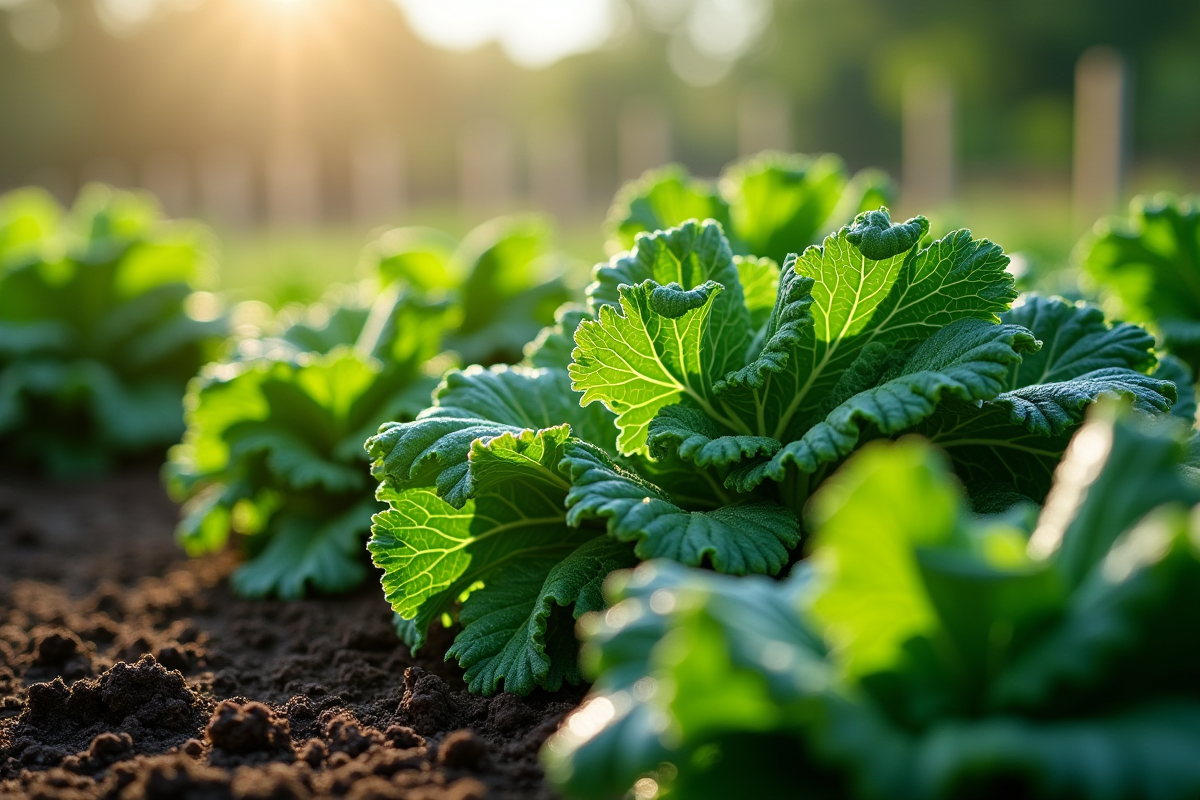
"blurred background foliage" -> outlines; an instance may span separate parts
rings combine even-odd
[[[377,224],[425,224],[461,234],[493,214],[523,208],[547,210],[558,216],[565,250],[587,262],[603,257],[600,221],[619,182],[668,159],[713,176],[734,157],[769,146],[804,152],[837,152],[852,169],[879,166],[904,183],[905,87],[925,72],[947,81],[953,101],[953,186],[938,198],[934,225],[965,224],[1050,270],[1065,264],[1082,227],[1070,204],[1077,62],[1087,49],[1104,44],[1122,59],[1126,75],[1123,197],[1146,189],[1195,190],[1200,162],[1200,5],[1186,0],[1084,0],[989,2],[978,0],[138,0],[0,0],[0,178],[0,189],[38,182],[66,201],[89,179],[152,189],[172,215],[198,216],[215,225],[224,240],[222,286],[278,304],[315,297],[329,280],[351,280],[362,243]]]

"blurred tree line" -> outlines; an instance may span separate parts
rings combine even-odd
[[[618,180],[617,120],[633,98],[667,110],[674,156],[699,172],[713,173],[737,152],[737,106],[746,88],[768,87],[787,97],[794,149],[841,152],[853,166],[872,164],[894,169],[899,160],[900,96],[905,77],[914,69],[932,67],[948,73],[958,92],[961,155],[967,162],[1067,170],[1070,156],[1073,74],[1079,54],[1094,44],[1108,44],[1125,55],[1132,71],[1131,140],[1138,157],[1194,162],[1200,137],[1200,5],[1193,0],[1126,2],[1119,0],[1009,0],[777,0],[765,34],[725,79],[705,89],[688,86],[668,68],[665,37],[631,13],[631,23],[608,47],[534,71],[512,65],[494,44],[466,54],[438,50],[413,37],[392,0],[314,0],[286,15],[270,0],[206,0],[185,4],[120,37],[103,28],[90,1],[57,0],[57,40],[34,49],[0,33],[0,187],[25,183],[41,169],[53,168],[76,177],[98,158],[136,165],[150,153],[168,151],[194,157],[216,146],[233,146],[261,156],[283,137],[302,136],[320,150],[330,196],[345,197],[347,144],[367,131],[384,131],[405,143],[409,191],[415,200],[442,201],[454,194],[458,133],[477,118],[501,120],[520,136],[535,126],[569,119],[584,131],[590,189],[597,198],[609,195]]]

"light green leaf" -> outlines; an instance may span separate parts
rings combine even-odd
[[[1164,332],[1177,322],[1186,330],[1200,320],[1200,206],[1193,197],[1180,199],[1165,193],[1154,197],[1138,197],[1131,202],[1129,218],[1110,218],[1099,221],[1093,232],[1080,243],[1079,254],[1087,273],[1104,293],[1106,301],[1115,315],[1131,321],[1161,325]],[[1188,361],[1194,370],[1197,366],[1190,335],[1179,341],[1168,335],[1166,345]]]
[[[777,263],[770,258],[751,256],[735,256],[735,261],[738,271],[738,281],[742,288],[747,309],[750,315],[751,330],[758,331],[764,327],[770,318],[777,299],[780,279],[780,269]]]
[[[867,446],[813,497],[807,522],[816,529],[812,554],[813,587],[807,601],[808,614],[824,628],[847,676],[862,676],[898,664],[902,646],[909,638],[935,631],[940,623],[926,592],[915,555],[916,548],[944,545],[952,541],[960,514],[957,488],[933,450],[914,439],[895,444]]]
[[[682,167],[672,165],[646,172],[638,180],[627,183],[616,195],[606,221],[608,252],[619,252],[636,247],[638,234],[660,231],[680,225],[688,221],[713,219],[728,227],[729,221],[729,208],[711,183],[690,177]]]
[[[678,403],[685,397],[711,411],[713,371],[712,352],[705,352],[707,322],[723,289],[712,280],[689,292],[676,285],[662,286],[648,280],[640,285],[621,287],[621,314],[608,305],[601,306],[598,320],[582,322],[576,332],[577,349],[569,369],[573,390],[582,392],[581,405],[600,401],[617,416],[617,448],[623,453],[646,453],[648,426],[662,407]]]
[[[389,509],[375,516],[369,548],[376,566],[382,570],[385,595],[394,610],[406,619],[415,619],[422,638],[429,623],[451,608],[460,595],[482,580],[485,586],[498,574],[531,559],[561,560],[597,533],[593,530],[578,530],[567,525],[564,501],[569,483],[557,470],[570,434],[567,425],[543,431],[509,434],[472,444],[470,457],[476,480],[474,495],[459,510],[425,487],[399,491],[385,482],[376,496],[389,503]]]
[[[865,258],[848,239],[850,229],[844,228],[821,246],[807,249],[791,267],[798,275],[812,280],[811,324],[804,324],[786,343],[786,349],[766,346],[761,357],[740,373],[727,379],[721,397],[740,411],[742,419],[755,419],[756,432],[786,442],[800,437],[818,419],[813,419],[848,370],[870,344],[891,350],[911,347],[952,322],[963,319],[995,320],[1015,296],[1011,277],[1005,270],[1008,260],[995,244],[973,240],[967,231],[956,232],[920,251],[915,249],[878,261]],[[786,330],[782,319],[772,323],[777,330]],[[789,306],[781,303],[779,314],[786,313]]]
[[[765,153],[730,165],[723,174],[720,183],[721,193],[730,206],[731,235],[750,253],[771,258],[781,263],[789,254],[798,253],[851,220],[860,209],[863,188],[856,185],[857,193],[848,184],[843,162],[835,155],[813,157],[797,154]]]

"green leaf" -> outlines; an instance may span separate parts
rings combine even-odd
[[[727,378],[721,389],[721,399],[738,409],[742,419],[754,419],[757,433],[786,442],[797,439],[827,412],[826,401],[868,346],[883,347],[885,352],[910,348],[952,322],[969,318],[993,322],[1015,296],[1010,275],[1005,270],[1008,259],[991,242],[973,240],[967,231],[956,232],[922,250],[913,249],[879,261],[866,258],[848,241],[849,229],[844,228],[821,246],[807,249],[792,265],[791,271],[811,282],[811,302],[805,310],[812,318],[788,332],[788,318],[799,319],[793,296],[778,305],[772,328],[787,333],[778,348],[768,341],[761,355],[738,374]]]
[[[609,613],[585,618],[579,626],[585,638],[584,664],[599,677],[592,694],[547,743],[542,754],[549,778],[574,796],[605,798],[619,796],[640,777],[652,775],[664,789],[676,788],[690,796],[729,796],[733,778],[745,782],[739,766],[783,755],[786,772],[794,778],[797,761],[803,763],[806,788],[822,780],[819,768],[806,762],[796,740],[774,748],[755,735],[777,726],[789,701],[825,690],[831,679],[822,644],[796,615],[793,595],[777,583],[760,579],[731,579],[665,562],[651,562],[611,580],[609,594],[616,603]],[[672,771],[659,771],[663,762],[679,766],[678,785],[672,784]],[[736,741],[753,743],[738,759]],[[703,757],[718,747],[724,758]],[[787,780],[778,789],[786,794]]]
[[[0,197],[0,428],[4,428],[0,448],[10,465],[38,464],[43,468],[102,472],[127,457],[160,452],[178,439],[182,428],[182,399],[187,382],[214,353],[227,326],[224,319],[200,321],[188,316],[185,306],[208,258],[211,237],[199,226],[165,221],[150,198],[93,185],[82,192],[75,208],[65,218],[49,195],[25,190]]]
[[[455,271],[465,276],[459,293],[462,310],[462,323],[449,339],[449,346],[462,354],[466,363],[518,360],[522,349],[543,326],[552,323],[555,309],[572,298],[562,279],[563,263],[551,252],[552,234],[548,221],[541,216],[523,215],[494,219],[476,228],[464,238],[453,257]]]
[[[1099,409],[1090,422],[1074,437],[1056,477],[1056,482],[1030,547],[1044,556],[1057,551],[1056,562],[1071,586],[1080,583],[1112,548],[1118,537],[1151,509],[1170,502],[1192,504],[1200,501],[1200,492],[1178,469],[1187,452],[1183,432],[1177,427],[1119,418],[1113,405]]]
[[[727,431],[699,409],[686,404],[663,407],[648,425],[648,441],[650,453],[657,460],[665,460],[674,454],[700,468],[729,467],[749,458],[774,455],[782,445],[777,440],[766,437],[728,435]]]
[[[926,446],[912,439],[892,445],[875,445],[865,448],[814,495],[807,521],[817,530],[811,557],[814,589],[807,599],[808,614],[821,625],[839,653],[839,662],[848,676],[861,676],[893,665],[900,659],[901,647],[910,638],[935,631],[940,623],[926,592],[914,550],[948,544],[953,539],[960,515],[958,493],[941,460]]]
[[[606,264],[598,265],[595,271],[595,281],[588,289],[589,308],[598,316],[600,306],[620,307],[620,285],[632,286],[651,281],[661,286],[676,284],[684,291],[696,289],[711,281],[720,285],[725,292],[714,309],[714,316],[723,323],[711,332],[708,339],[713,349],[713,371],[723,374],[744,357],[744,348],[751,334],[749,316],[739,278],[739,271],[728,242],[720,226],[714,223],[685,222],[678,227],[653,233],[639,239],[632,252],[616,256]]]
[[[637,180],[626,184],[618,193],[608,214],[606,224],[609,252],[617,252],[633,249],[637,243],[637,235],[665,230],[689,221],[714,219],[727,228],[729,224],[729,208],[711,183],[691,178],[682,167],[673,165],[647,172]]]
[[[687,511],[675,504],[655,486],[617,465],[599,449],[575,441],[565,446],[563,468],[570,471],[570,488],[566,496],[569,524],[578,526],[591,519],[606,520],[609,534],[619,540],[636,542],[635,552],[640,559],[667,558],[692,566],[710,564],[719,572],[738,575],[756,573],[777,574],[788,561],[789,551],[799,543],[799,524],[792,512],[777,503],[744,501],[721,506],[712,511]]]
[[[233,524],[243,535],[237,541],[252,559],[233,576],[234,590],[254,596],[300,597],[307,591],[343,592],[362,582],[367,573],[358,556],[372,512],[380,507],[371,497],[368,465],[362,447],[363,427],[375,428],[404,403],[407,390],[428,380],[403,365],[388,365],[341,346],[327,355],[308,354],[289,361],[262,360],[212,366],[192,384],[187,401],[188,429],[182,444],[172,449],[165,476],[173,497],[187,503],[188,513],[177,534],[193,554],[220,547]]]
[[[602,610],[605,606],[600,587],[610,572],[637,563],[630,546],[604,537],[591,539],[562,559],[556,555],[522,560],[509,566],[468,598],[459,617],[464,628],[447,653],[466,669],[465,678],[472,692],[490,696],[499,690],[525,695],[540,685],[554,692],[565,683],[576,684],[581,680],[575,656],[576,645],[572,631],[573,621],[586,612]],[[556,609],[570,610],[566,619]],[[552,659],[550,651],[561,654]]]
[[[799,440],[789,443],[777,452],[762,472],[777,481],[783,480],[788,467],[794,465],[801,473],[810,474],[849,455],[865,433],[889,436],[908,430],[932,415],[942,400],[952,398],[969,404],[996,397],[1011,369],[1021,362],[1022,354],[1036,350],[1037,342],[1026,330],[1014,325],[998,325],[975,319],[962,319],[943,327],[916,349],[895,378],[854,395],[833,409],[823,421],[810,428]],[[761,472],[755,472],[753,477],[740,479],[740,486],[750,486]]]
[[[1194,199],[1179,199],[1163,193],[1152,198],[1138,197],[1132,201],[1128,218],[1104,219],[1097,223],[1093,232],[1080,243],[1080,254],[1086,271],[1105,295],[1106,301],[1117,316],[1136,322],[1159,324],[1164,333],[1173,330],[1189,331],[1200,318],[1200,208]],[[1186,334],[1182,337],[1166,336],[1167,347],[1186,359],[1194,370],[1198,366],[1191,336]]]
[[[781,263],[789,254],[798,253],[850,221],[857,212],[866,208],[862,206],[866,194],[871,194],[876,206],[884,200],[877,194],[882,184],[877,177],[863,174],[848,182],[842,160],[832,155],[813,157],[797,154],[765,153],[730,165],[725,171],[720,182],[721,194],[729,204],[731,221],[730,234],[749,253],[769,257]]]
[[[263,421],[247,421],[236,423],[228,428],[225,435],[230,444],[230,457],[236,460],[245,459],[262,452],[266,457],[266,463],[279,481],[297,490],[319,486],[331,492],[345,492],[365,489],[367,471],[362,464],[351,465],[334,461],[305,438],[304,431],[286,425]]]
[[[615,439],[612,418],[600,405],[582,409],[565,370],[497,366],[487,370],[477,367],[448,373],[435,394],[435,404],[412,423],[388,423],[366,443],[375,477],[401,488],[437,486],[439,496],[460,509],[472,493],[472,480],[467,457],[475,440],[570,424],[574,434],[611,447]]]
[[[1177,397],[1172,385],[1157,375],[1149,377],[1138,371],[1153,366],[1152,340],[1140,328],[1122,323],[1110,326],[1093,306],[1032,297],[1002,317],[1006,323],[1026,324],[1043,345],[1040,351],[1026,354],[1006,379],[1008,389],[976,408],[960,403],[946,403],[916,429],[950,452],[957,471],[969,485],[1006,484],[1030,498],[1041,500],[1049,488],[1050,478],[1072,432],[1081,424],[1088,409],[1102,396],[1121,396],[1131,399],[1135,407],[1148,413],[1163,413]]]
[[[1190,426],[1196,423],[1197,402],[1196,397],[1195,379],[1191,370],[1183,360],[1170,355],[1160,357],[1158,367],[1153,373],[1154,378],[1171,382],[1176,385],[1177,399],[1171,407],[1171,415],[1186,421]]]
[[[423,290],[447,289],[457,285],[463,276],[455,273],[456,264],[451,260],[457,244],[453,238],[442,232],[431,228],[410,227],[388,230],[369,245],[363,255],[363,261],[377,273],[384,285],[404,281]]]
[[[376,515],[368,548],[377,567],[382,570],[385,595],[394,610],[406,619],[415,619],[422,640],[430,622],[449,610],[462,594],[482,581],[481,602],[485,602],[488,583],[515,565],[535,561],[548,564],[562,560],[597,533],[567,526],[564,502],[569,482],[557,471],[569,433],[567,425],[542,431],[508,434],[472,444],[470,456],[476,479],[475,494],[459,510],[425,487],[400,491],[385,482],[376,496],[389,503],[389,509]]]
[[[357,586],[365,579],[367,570],[362,561],[361,552],[364,535],[370,528],[372,513],[379,509],[379,503],[369,498],[329,520],[282,514],[272,522],[273,534],[263,551],[236,570],[231,579],[235,591],[246,597],[278,596],[283,599],[296,599],[304,596],[308,588],[330,593],[344,592]]]
[[[571,353],[575,347],[574,334],[577,327],[583,320],[592,318],[585,307],[574,304],[565,304],[556,312],[554,325],[545,327],[535,339],[524,348],[525,358],[521,364],[533,367],[566,370],[571,361]]]
[[[929,230],[928,222],[923,217],[913,218],[904,223],[892,223],[886,207],[878,210],[865,212],[857,217],[847,233],[847,240],[858,248],[864,257],[877,261],[889,259],[899,254],[909,252]]]
[[[573,390],[582,392],[581,405],[600,401],[617,416],[616,424],[620,432],[616,444],[621,453],[646,453],[648,426],[661,408],[680,402],[684,397],[707,407],[710,403],[715,370],[710,351],[705,353],[709,318],[723,289],[712,280],[689,292],[676,284],[661,286],[650,280],[621,288],[621,314],[608,305],[601,306],[598,320],[581,322],[576,332],[577,349],[569,369]]]
[[[1001,315],[1002,322],[1024,326],[1044,345],[1038,352],[1026,355],[1010,378],[1008,389],[1072,380],[1099,369],[1122,367],[1145,373],[1155,365],[1154,338],[1141,327],[1126,323],[1108,324],[1101,309],[1084,303],[1070,303],[1061,299],[1026,295],[1018,305]]]
[[[751,330],[760,331],[770,318],[779,293],[780,269],[776,262],[769,258],[752,256],[735,256],[735,261],[738,271],[738,281],[742,288],[747,309],[750,315]]]

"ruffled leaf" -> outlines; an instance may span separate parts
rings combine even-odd
[[[684,397],[708,405],[714,373],[710,353],[705,350],[707,323],[723,288],[712,280],[693,290],[684,290],[677,284],[663,287],[649,280],[636,286],[621,286],[621,314],[610,306],[601,306],[598,320],[582,322],[576,332],[577,349],[569,369],[573,390],[582,392],[581,405],[600,401],[617,416],[618,448],[623,453],[647,452],[647,427],[661,408],[678,403]]]
[[[499,690],[525,695],[539,686],[555,692],[565,683],[578,684],[581,679],[575,654],[577,646],[572,630],[574,621],[586,612],[603,610],[605,604],[600,590],[604,580],[611,572],[637,563],[629,545],[600,536],[583,544],[564,558],[555,555],[526,557],[496,572],[483,589],[473,592],[464,604],[459,618],[464,627],[447,653],[447,658],[455,658],[466,671],[464,677],[471,691],[488,696]]]
[[[619,540],[636,542],[635,552],[640,559],[667,558],[692,566],[710,564],[719,572],[739,575],[755,573],[777,574],[788,561],[788,552],[800,542],[799,524],[792,512],[775,503],[744,501],[724,505],[712,511],[687,511],[676,505],[653,485],[618,466],[604,453],[580,442],[565,446],[563,470],[569,470],[571,487],[566,497],[569,524],[579,525],[590,519],[606,520],[609,535]]]

